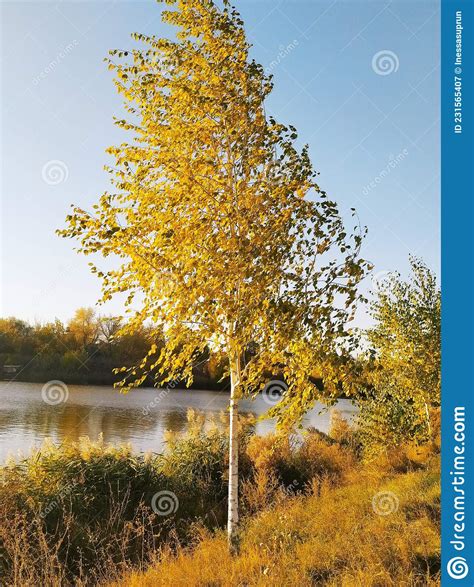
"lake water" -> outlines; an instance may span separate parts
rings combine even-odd
[[[124,396],[112,387],[96,386],[67,386],[67,394],[60,388],[43,394],[47,401],[42,396],[43,383],[0,382],[0,463],[9,455],[16,457],[27,454],[32,447],[40,445],[46,437],[58,443],[65,439],[77,440],[80,436],[88,436],[95,441],[101,432],[105,441],[116,444],[130,443],[136,451],[161,452],[164,447],[164,434],[166,430],[176,432],[185,431],[187,424],[186,412],[190,407],[205,417],[206,422],[226,411],[229,397],[226,393],[213,391],[137,389]],[[324,432],[328,431],[330,420],[330,411],[321,411],[323,406],[319,403],[304,419],[304,426],[312,426]],[[269,406],[260,395],[254,400],[241,401],[240,411],[258,416],[266,412]],[[336,408],[349,420],[356,410],[348,400],[341,400]],[[274,429],[274,421],[264,420],[257,423],[257,433],[265,433]],[[60,399],[65,400],[55,405],[50,404]]]

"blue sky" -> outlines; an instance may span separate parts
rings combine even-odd
[[[439,2],[418,0],[364,1],[235,0],[253,44],[253,56],[274,74],[275,87],[268,103],[268,112],[281,121],[297,126],[302,144],[307,142],[323,189],[338,202],[345,216],[353,206],[369,230],[362,254],[374,263],[376,276],[397,269],[406,274],[409,252],[423,257],[429,265],[439,272],[440,155],[439,102],[440,17]],[[113,126],[112,115],[122,115],[122,105],[103,60],[109,49],[132,47],[131,31],[167,36],[172,32],[160,22],[160,5],[151,0],[128,2],[2,2],[1,138],[2,158],[2,271],[1,314],[32,320],[68,319],[78,306],[93,305],[99,296],[100,283],[88,270],[87,259],[72,252],[73,243],[55,236],[55,229],[62,226],[71,202],[89,207],[108,186],[105,148],[124,139],[123,132]],[[99,310],[103,313],[122,313],[119,300]]]

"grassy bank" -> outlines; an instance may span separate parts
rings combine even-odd
[[[433,585],[438,583],[439,557],[439,479],[437,446],[402,447],[371,462],[365,462],[355,433],[337,419],[329,437],[311,430],[302,441],[291,435],[255,437],[251,420],[241,422],[241,507],[243,514],[242,548],[240,556],[231,559],[227,554],[223,529],[226,515],[227,471],[227,434],[216,427],[204,431],[202,421],[191,413],[189,432],[184,436],[168,438],[168,451],[162,455],[135,455],[128,447],[112,447],[87,441],[57,447],[50,444],[20,463],[10,463],[0,469],[0,570],[5,585],[31,586],[88,585],[275,585]]]
[[[246,523],[240,555],[236,559],[229,556],[224,535],[204,536],[196,548],[181,549],[177,554],[168,549],[163,550],[159,561],[145,573],[132,573],[115,583],[114,587],[149,587],[179,585],[195,586],[276,585],[370,587],[434,586],[439,584],[439,499],[438,474],[435,469],[388,475],[380,481],[377,474],[359,473],[349,485],[338,488],[324,487],[309,495],[290,498]],[[378,493],[378,500],[384,500],[386,510],[398,504],[397,510],[384,516],[374,512],[372,501]]]

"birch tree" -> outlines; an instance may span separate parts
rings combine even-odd
[[[392,273],[379,283],[370,307],[370,312],[375,325],[366,332],[371,359],[368,363],[366,378],[371,387],[367,396],[360,403],[361,428],[370,445],[385,447],[410,439],[420,441],[433,439],[431,420],[432,410],[440,406],[441,378],[441,294],[436,275],[421,259],[410,256],[411,273],[408,280],[403,280],[399,273]]]
[[[129,317],[125,329],[132,332],[146,321],[167,338],[163,347],[152,346],[139,365],[123,371],[123,391],[140,384],[149,372],[154,372],[157,387],[177,378],[191,384],[193,362],[206,348],[228,357],[230,381],[229,496],[228,532],[230,548],[235,551],[238,543],[238,403],[242,396],[262,391],[269,374],[282,373],[288,388],[272,412],[284,424],[299,418],[319,397],[311,378],[316,365],[323,374],[326,396],[337,395],[343,382],[341,351],[358,297],[357,286],[368,266],[359,256],[363,235],[358,226],[346,233],[338,208],[319,187],[307,148],[296,149],[296,128],[282,124],[266,113],[265,100],[272,89],[272,79],[249,55],[250,48],[239,13],[226,1],[221,6],[211,0],[169,0],[170,9],[162,11],[163,22],[177,27],[176,37],[166,38],[133,34],[138,47],[111,51],[107,66],[114,71],[117,90],[123,95],[127,117],[115,120],[118,126],[130,132],[131,140],[108,150],[113,162],[108,168],[113,189],[102,195],[92,211],[75,206],[61,235],[78,239],[80,252],[119,259],[114,269],[101,269],[96,260],[90,266],[102,281],[104,302],[116,294],[126,294]]]

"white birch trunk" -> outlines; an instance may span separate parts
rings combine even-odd
[[[239,479],[238,472],[238,400],[236,396],[236,388],[240,381],[240,362],[237,354],[232,354],[230,358],[231,391],[230,402],[230,413],[229,417],[230,421],[229,438],[229,475],[228,498],[228,539],[229,549],[232,554],[238,553],[239,545],[238,524],[239,520],[238,501],[238,483]]]
[[[432,438],[431,421],[431,419],[428,405],[426,401],[424,402],[427,424],[428,432],[430,439]]]

